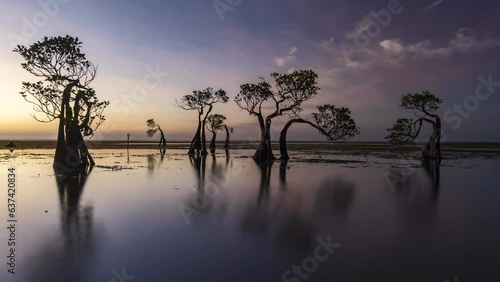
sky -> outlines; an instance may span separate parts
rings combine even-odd
[[[257,83],[262,76],[271,83],[270,72],[286,73],[302,69],[313,69],[318,75],[321,89],[317,96],[304,104],[303,118],[309,118],[316,105],[328,103],[349,108],[362,133],[353,141],[383,141],[387,130],[398,117],[414,117],[413,113],[398,107],[401,95],[429,90],[444,101],[438,113],[443,116],[444,141],[500,141],[500,129],[496,122],[500,117],[500,35],[498,14],[500,7],[499,1],[439,0],[232,0],[105,0],[61,0],[15,1],[1,0],[0,8],[0,139],[56,139],[57,123],[40,123],[32,118],[33,108],[19,94],[23,80],[33,82],[39,80],[21,68],[22,58],[12,51],[17,44],[28,45],[46,36],[71,35],[80,39],[88,59],[98,65],[98,73],[93,85],[99,98],[112,102],[105,112],[107,119],[94,138],[106,140],[122,140],[130,131],[133,140],[146,140],[146,119],[153,118],[160,124],[168,140],[190,140],[197,126],[197,113],[175,108],[175,100],[192,91],[209,87],[225,89],[231,99],[227,104],[215,106],[214,113],[227,115],[227,124],[235,128],[233,140],[257,140],[260,134],[256,118],[240,110],[233,101],[242,83]],[[290,128],[288,140],[326,140],[315,130],[303,124]],[[276,141],[287,117],[273,121],[273,137]]]

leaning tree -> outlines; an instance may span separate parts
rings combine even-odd
[[[152,138],[158,131],[160,132],[160,136],[159,147],[166,147],[166,139],[164,133],[159,124],[158,124],[153,120],[155,119],[148,119],[146,122],[148,129],[146,132],[147,136],[150,138]]]
[[[240,86],[240,92],[235,98],[235,102],[241,109],[246,110],[249,114],[257,117],[259,123],[261,134],[261,138],[259,146],[253,156],[253,159],[258,162],[264,162],[271,161],[276,159],[272,151],[271,142],[271,124],[273,119],[280,116],[289,116],[295,113],[300,112],[302,103],[314,97],[317,93],[319,89],[317,86],[317,74],[311,70],[302,70],[287,74],[272,73],[271,76],[275,82],[274,88],[262,77],[260,82],[256,84],[245,84]],[[269,101],[272,105],[272,112],[265,117],[262,109],[265,101]]]
[[[196,90],[191,93],[193,94],[185,95],[176,102],[175,106],[185,110],[193,110],[198,112],[198,126],[195,134],[192,140],[188,153],[190,155],[202,153],[204,155],[208,154],[206,147],[206,137],[205,130],[207,119],[215,104],[220,103],[227,103],[229,99],[225,91],[222,88],[216,91],[212,88],[208,88],[204,90]]]
[[[418,137],[424,123],[430,124],[433,130],[430,137],[422,151],[422,158],[424,161],[433,160],[441,161],[441,151],[440,147],[441,137],[441,120],[438,114],[434,113],[439,109],[439,106],[443,101],[429,91],[423,91],[422,93],[408,94],[402,96],[400,107],[414,111],[415,118],[398,118],[393,127],[388,129],[389,134],[385,137],[390,143],[401,145],[407,143],[414,142]]]
[[[231,135],[234,131],[234,128],[232,127],[230,127],[225,124],[223,126],[226,133],[226,138],[224,148],[227,156],[229,156],[230,144],[230,133]]]
[[[211,153],[214,154],[216,150],[216,144],[217,132],[224,129],[226,117],[224,115],[216,114],[212,114],[207,117],[207,128],[212,134],[212,138],[209,147]]]
[[[95,92],[89,85],[95,78],[97,71],[97,66],[90,62],[81,51],[82,42],[76,37],[67,36],[45,37],[41,40],[29,46],[18,45],[13,51],[21,55],[25,61],[21,65],[26,71],[43,80],[36,82],[23,82],[21,94],[25,100],[32,104],[34,109],[39,115],[32,115],[38,122],[51,122],[55,120],[59,121],[58,133],[54,164],[54,168],[65,172],[95,164],[84,141],[83,137],[92,137],[94,132],[105,120],[103,113],[104,109],[109,105],[109,101],[99,101]]]
[[[301,118],[298,114],[287,122],[281,132],[279,141],[281,157],[280,158],[285,161],[289,160],[289,157],[287,149],[287,143],[286,139],[288,130],[293,123],[300,123],[307,124],[315,128],[330,141],[337,143],[342,143],[352,138],[360,133],[360,131],[351,115],[350,109],[345,107],[338,108],[334,105],[327,104],[317,107],[318,112],[312,113],[313,121],[311,121]]]

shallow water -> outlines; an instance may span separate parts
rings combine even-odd
[[[456,277],[461,281],[499,281],[500,275],[497,270],[500,265],[500,225],[499,200],[500,159],[469,156],[446,159],[440,168],[425,169],[409,155],[392,158],[369,155],[350,156],[339,154],[325,156],[321,151],[310,157],[302,151],[291,155],[293,161],[283,165],[278,162],[271,166],[259,166],[247,157],[253,152],[246,150],[235,151],[229,159],[222,155],[200,159],[190,159],[181,151],[168,151],[163,158],[156,150],[123,150],[95,150],[94,155],[98,165],[87,175],[82,174],[64,180],[53,175],[51,150],[29,150],[21,153],[0,155],[1,178],[5,180],[7,167],[13,166],[18,170],[16,276],[8,274],[5,259],[8,248],[5,241],[6,231],[2,229],[0,281],[296,281],[452,281]],[[2,185],[0,223],[6,224],[6,185]],[[294,266],[301,266],[300,274]]]

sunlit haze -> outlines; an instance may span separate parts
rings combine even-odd
[[[468,97],[475,95],[481,80],[500,81],[500,38],[495,1],[397,1],[299,0],[277,1],[234,1],[237,5],[217,8],[212,1],[125,1],[73,1],[58,1],[57,7],[40,5],[54,1],[3,1],[0,5],[0,89],[2,97],[0,104],[0,138],[56,139],[57,122],[42,124],[32,119],[33,109],[19,94],[22,82],[39,80],[21,68],[22,57],[12,51],[17,43],[28,45],[46,36],[71,35],[80,39],[88,59],[99,65],[97,77],[93,84],[100,98],[112,102],[105,112],[107,121],[98,132],[98,138],[110,140],[123,139],[129,131],[135,140],[147,139],[145,121],[152,117],[165,129],[168,140],[190,140],[197,125],[196,114],[174,107],[175,100],[194,90],[209,87],[226,89],[231,99],[226,105],[217,105],[214,111],[228,116],[227,123],[235,128],[234,140],[258,140],[260,132],[255,118],[238,109],[233,100],[241,84],[257,82],[260,76],[268,79],[271,72],[283,73],[301,69],[312,69],[319,74],[320,94],[304,105],[306,118],[316,105],[328,103],[351,108],[353,115],[362,132],[354,141],[381,141],[396,118],[408,113],[398,107],[401,95],[428,90],[445,100],[439,112],[444,115],[443,128],[449,141],[500,141],[500,133],[492,121],[499,119],[498,109],[500,102],[498,84],[488,99],[472,100]],[[325,140],[315,129],[305,126],[296,126],[290,132],[289,140]],[[144,93],[135,92],[151,70],[160,72],[159,82]],[[389,20],[385,15],[382,10],[391,11]],[[467,107],[461,114],[456,106]],[[489,91],[485,85],[480,91]]]

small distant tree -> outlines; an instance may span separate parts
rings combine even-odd
[[[229,99],[225,91],[222,88],[216,91],[212,88],[208,88],[204,90],[197,90],[188,95],[184,95],[180,100],[176,101],[176,107],[186,110],[193,110],[198,112],[198,126],[195,134],[192,140],[188,153],[190,155],[202,153],[204,155],[208,154],[206,147],[206,137],[205,130],[207,119],[215,104],[220,103],[227,103]]]
[[[312,113],[313,121],[306,120],[298,116],[288,121],[285,125],[280,134],[280,146],[281,160],[288,161],[289,157],[287,149],[287,143],[286,139],[288,130],[293,123],[305,123],[315,128],[330,141],[337,143],[342,143],[352,138],[360,133],[359,129],[351,116],[351,112],[349,108],[341,107],[343,108],[338,108],[333,105],[326,104],[317,107],[318,112]]]
[[[103,113],[105,108],[109,105],[109,101],[99,101],[95,92],[90,86],[97,73],[97,66],[90,62],[81,51],[82,44],[77,37],[66,36],[50,37],[45,37],[40,41],[36,42],[29,46],[18,45],[13,51],[21,55],[25,61],[21,65],[26,71],[43,80],[36,82],[23,82],[21,94],[24,99],[33,105],[34,111],[40,114],[32,116],[39,122],[51,122],[55,120],[59,121],[56,149],[54,159],[54,167],[60,172],[69,172],[74,169],[82,168],[88,165],[92,166],[95,164],[84,141],[83,137],[92,137],[95,131],[105,120]]]
[[[218,131],[223,129],[225,125],[224,122],[227,118],[223,115],[217,114],[212,114],[208,116],[207,121],[207,128],[212,134],[212,139],[210,143],[209,148],[211,153],[214,154],[216,150],[216,141],[217,133]]]
[[[161,129],[160,125],[155,122],[154,119],[148,119],[146,122],[148,127],[147,134],[148,137],[151,138],[159,131],[160,132],[160,136],[159,147],[166,147],[166,141],[163,130]]]
[[[240,86],[240,92],[235,98],[236,104],[251,115],[256,116],[258,120],[261,132],[261,138],[259,146],[252,158],[258,162],[264,162],[271,161],[276,159],[272,151],[271,142],[271,124],[273,119],[280,116],[287,116],[294,115],[302,110],[302,103],[314,97],[320,89],[317,85],[317,74],[311,70],[302,70],[287,74],[272,73],[271,76],[276,83],[273,91],[271,85],[262,78],[260,82],[256,84],[245,84]],[[262,109],[265,101],[269,101],[272,105],[273,111],[265,117]]]
[[[441,139],[441,120],[438,114],[434,113],[439,109],[439,106],[443,101],[429,91],[423,91],[422,93],[408,94],[402,96],[400,107],[410,110],[413,110],[415,118],[398,118],[393,126],[388,129],[389,134],[385,137],[390,143],[401,145],[407,143],[414,142],[420,134],[423,124],[426,123],[431,125],[433,130],[430,137],[422,151],[422,156],[423,160],[441,160],[441,151],[440,147]]]

